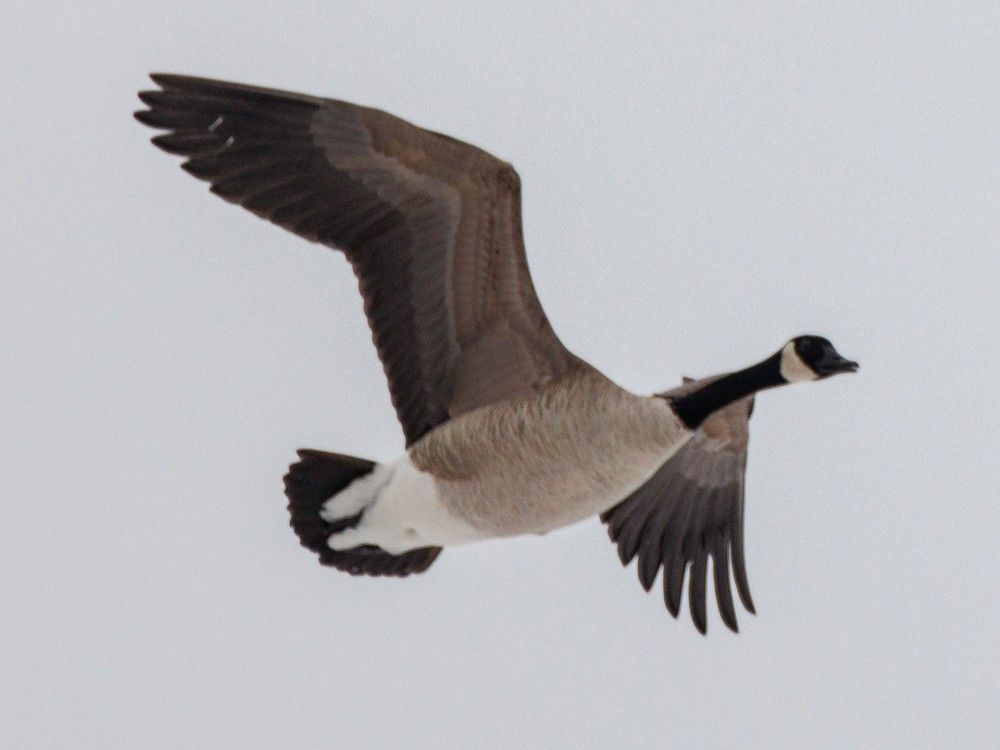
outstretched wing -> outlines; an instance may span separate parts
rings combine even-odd
[[[739,631],[729,581],[730,559],[739,595],[747,611],[754,612],[746,574],[743,539],[744,487],[749,418],[754,403],[752,397],[735,402],[711,415],[677,453],[664,463],[643,486],[601,516],[625,566],[637,555],[639,581],[648,592],[662,566],[665,605],[675,618],[679,613],[686,570],[690,564],[689,600],[692,619],[700,632],[706,632],[707,562],[711,556],[716,597],[723,622],[734,632]],[[715,378],[698,381],[685,380],[685,384],[662,395],[669,398],[692,392]]]
[[[409,445],[448,418],[485,404],[514,397],[560,376],[573,358],[555,335],[540,306],[528,271],[522,237],[519,176],[510,165],[473,146],[418,127],[382,111],[335,100],[206,79],[157,74],[150,77],[161,89],[138,94],[149,109],[135,113],[140,122],[169,132],[152,139],[163,150],[185,156],[184,170],[211,183],[211,191],[305,238],[344,251],[357,276],[373,338],[388,379],[392,400]]]

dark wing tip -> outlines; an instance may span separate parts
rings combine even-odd
[[[152,111],[147,109],[142,110],[133,111],[133,117],[142,124],[152,127],[161,127],[156,122]]]
[[[687,566],[687,561],[677,555],[672,555],[669,565],[665,565],[663,580],[664,602],[669,613],[676,619],[679,615],[681,605],[685,573]]]
[[[166,73],[162,72],[150,72],[148,75],[153,82],[160,86],[168,86],[171,79],[182,78],[186,77],[179,74]]]
[[[703,549],[694,556],[691,571],[691,579],[689,585],[689,601],[691,617],[698,631],[704,635],[707,631],[706,592],[707,562],[707,553]]]
[[[201,85],[213,82],[209,79],[181,74],[158,72],[152,72],[148,74],[150,79],[164,90],[175,89],[188,89],[200,87]]]
[[[652,588],[659,570],[660,563],[659,559],[651,555],[641,555],[637,564],[638,577],[641,585],[646,592],[649,592]]]
[[[752,614],[756,613],[749,587],[744,551],[742,518],[733,528],[731,541],[732,547],[732,564],[734,579],[739,597],[745,609]]]
[[[734,634],[739,632],[729,576],[729,539],[724,530],[716,533],[711,541],[710,550],[712,561],[715,594],[719,612],[723,622]]]
[[[151,80],[167,93],[179,93],[203,97],[216,97],[224,99],[237,99],[244,102],[269,103],[280,103],[286,107],[315,107],[324,100],[316,96],[280,89],[209,78],[170,73],[155,72],[148,74]]]
[[[756,611],[749,587],[745,564],[742,558],[742,551],[740,552],[738,565],[736,559],[734,559],[734,577],[738,594],[741,601],[745,609],[750,613],[755,615]]]

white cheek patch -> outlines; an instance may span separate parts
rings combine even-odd
[[[780,363],[780,373],[783,378],[790,383],[817,380],[819,377],[809,366],[804,363],[795,350],[794,342],[790,341],[782,348]]]

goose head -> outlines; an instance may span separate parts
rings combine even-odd
[[[792,339],[779,351],[779,373],[786,383],[790,383],[823,379],[839,373],[852,373],[858,370],[858,363],[844,358],[826,338],[813,335],[802,335]]]

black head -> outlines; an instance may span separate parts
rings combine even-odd
[[[838,353],[829,340],[819,336],[806,335],[793,338],[781,351],[781,374],[789,383],[801,380],[812,380],[825,378],[840,373],[858,371],[858,363],[845,358]]]

